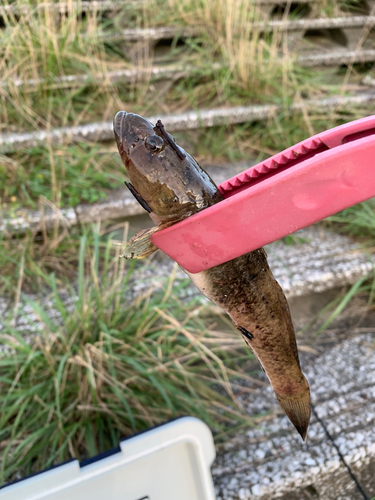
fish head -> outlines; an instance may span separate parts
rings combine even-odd
[[[138,201],[145,203],[151,216],[156,223],[181,220],[223,199],[214,182],[190,155],[175,143],[174,139],[164,128],[159,119],[155,127],[146,119],[136,114],[119,111],[114,118],[114,132],[118,148],[132,186],[136,193]]]

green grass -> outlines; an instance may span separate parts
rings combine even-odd
[[[111,153],[110,148],[101,145],[81,144],[62,146],[55,146],[49,144],[33,149],[19,152],[4,158],[4,163],[0,167],[0,196],[10,209],[25,206],[35,209],[41,196],[45,197],[58,207],[68,207],[75,206],[81,203],[91,203],[96,202],[106,197],[106,193],[111,189],[122,187],[124,178],[122,165],[118,160],[118,154]]]
[[[340,291],[332,301],[328,303],[300,330],[299,334],[307,334],[313,339],[330,330],[337,330],[341,333],[345,330],[349,332],[348,327],[348,318],[344,319],[344,326],[342,322],[345,317],[343,314],[347,308],[351,305],[352,301],[360,299],[362,308],[367,302],[367,311],[373,309],[375,301],[375,275],[374,270],[367,275],[360,278],[352,285],[344,288]],[[353,317],[359,325],[358,316]],[[361,321],[364,316],[362,312]]]
[[[0,88],[0,132],[32,131],[112,119],[119,108],[148,115],[220,106],[278,103],[287,109],[290,104],[303,98],[316,98],[339,93],[349,74],[357,81],[361,78],[353,68],[348,72],[330,71],[329,82],[325,72],[301,68],[283,45],[280,33],[260,35],[250,34],[250,23],[262,18],[261,12],[251,3],[219,0],[147,1],[144,5],[126,4],[114,15],[105,17],[98,11],[88,12],[82,17],[74,8],[60,19],[44,8],[35,8],[42,2],[25,0],[21,2],[35,7],[31,11],[17,19],[10,14],[4,18],[6,27],[3,31],[0,62],[1,82],[9,85]],[[83,202],[92,203],[105,197],[107,190],[123,184],[118,175],[120,164],[111,160],[104,147],[90,145],[60,146],[52,143],[36,149],[0,157],[0,199],[8,211],[20,207],[35,208],[42,196],[59,207],[70,207]],[[202,132],[203,142],[195,148],[197,156],[218,160],[244,158],[270,154],[316,132],[344,121],[350,113],[345,112],[342,116],[319,116],[314,112],[290,119],[281,114],[264,123],[241,127],[228,127],[221,132],[226,148],[215,136],[216,130]],[[171,24],[190,25],[201,29],[200,35],[182,45],[175,43],[168,56],[155,53],[161,63],[177,63],[194,68],[193,72],[170,83],[151,81],[147,75],[130,83],[120,82],[114,84],[95,77],[119,69],[139,67],[147,70],[153,63],[153,50],[136,50],[119,39],[102,39],[101,33],[113,34],[127,28],[167,25]],[[74,74],[89,75],[90,81],[70,88],[56,84],[55,77]],[[29,79],[43,78],[45,83],[20,88],[11,83],[14,78]],[[315,3],[315,9],[328,8],[329,1]]]
[[[176,140],[183,140],[192,145],[189,150],[200,161],[215,162],[236,161],[246,159],[254,159],[261,161],[315,134],[356,119],[368,114],[365,108],[351,108],[347,106],[327,116],[323,114],[318,114],[314,111],[308,111],[302,115],[296,112],[290,113],[286,105],[285,110],[272,116],[267,120],[241,125],[214,127],[202,130],[198,136],[195,132],[174,133]]]
[[[361,0],[321,0],[317,6],[313,9],[315,12],[319,11],[326,15],[330,17],[336,17],[341,16],[343,12],[347,13],[348,12],[355,14],[360,15],[366,14],[365,3]]]
[[[10,214],[23,207],[35,209],[39,207],[41,197],[45,198],[59,208],[75,206],[82,203],[93,203],[104,199],[110,190],[122,188],[126,173],[114,144],[96,144],[58,145],[48,144],[44,146],[2,157],[3,161],[0,165],[0,197],[6,211]],[[233,162],[246,159],[256,159],[260,161],[316,133],[357,118],[366,114],[367,110],[347,108],[329,117],[317,115],[313,112],[306,112],[305,115],[282,113],[267,121],[241,125],[215,127],[191,133],[187,132],[174,134],[177,141],[187,143],[187,150],[200,161],[222,163],[228,161]]]
[[[246,415],[234,395],[230,380],[236,374],[236,384],[247,377],[237,365],[249,356],[236,332],[221,333],[215,330],[216,317],[201,314],[208,309],[197,299],[183,302],[179,299],[187,280],[173,285],[173,275],[155,288],[147,286],[137,299],[129,304],[130,279],[134,278],[134,265],[112,257],[113,247],[111,240],[105,245],[95,232],[89,247],[85,235],[80,240],[77,286],[58,290],[55,274],[41,275],[50,291],[44,302],[21,297],[18,306],[20,312],[23,301],[39,320],[39,327],[30,319],[23,332],[13,324],[14,308],[4,320],[0,336],[3,348],[0,358],[0,484],[18,475],[23,476],[73,457],[81,459],[93,455],[117,445],[120,438],[150,427],[180,415],[194,415],[205,421],[215,433],[240,425],[250,425],[255,421]]]
[[[315,72],[310,72],[309,76],[297,66],[287,52],[280,53],[280,37],[268,35],[262,38],[254,34],[250,37],[248,24],[260,17],[257,8],[247,3],[224,2],[220,0],[190,1],[179,2],[175,5],[149,0],[142,9],[127,5],[112,19],[103,19],[99,13],[91,12],[82,20],[73,9],[61,23],[43,9],[34,9],[33,13],[16,20],[11,18],[4,20],[7,24],[2,43],[4,57],[0,65],[3,82],[7,82],[10,86],[1,90],[0,113],[1,122],[11,129],[34,129],[84,122],[112,116],[120,106],[133,106],[136,111],[162,111],[166,103],[181,110],[188,105],[205,103],[210,106],[215,100],[227,103],[256,103],[296,94],[297,87],[305,93],[309,85],[302,85],[303,79],[311,83]],[[153,54],[145,50],[131,56],[132,48],[120,40],[103,40],[96,35],[102,31],[115,32],[130,26],[156,26],[174,23],[174,19],[203,28],[200,36],[171,51],[166,61],[176,60],[195,67],[194,75],[183,79],[171,93],[153,98],[148,79],[130,84],[118,84],[114,87],[108,82],[100,83],[94,78],[96,74],[136,65],[146,68],[152,64]],[[54,77],[70,74],[91,75],[91,81],[74,89],[57,89]],[[14,77],[25,79],[42,77],[46,81],[38,87],[32,86],[19,89],[10,83]],[[222,64],[222,71],[209,69],[208,61]],[[229,16],[229,22],[223,22]],[[128,11],[134,9],[133,15]]]
[[[0,296],[13,298],[18,292],[38,293],[45,288],[44,276],[53,273],[59,286],[63,286],[66,279],[75,280],[77,276],[77,266],[82,228],[78,227],[67,228],[62,222],[58,221],[52,231],[35,234],[29,231],[23,234],[11,237],[4,232],[0,232],[0,267],[2,271],[0,275]],[[101,230],[104,239],[113,233],[111,226],[107,227],[103,224]],[[87,232],[88,246],[93,244],[92,233]],[[116,254],[113,249],[111,257],[115,258]]]
[[[371,243],[375,241],[375,198],[373,198],[360,204],[349,208],[329,218],[327,222],[332,224],[335,228],[335,229],[346,233],[356,237],[365,238],[371,242]]]
[[[369,299],[369,306],[373,300],[373,289],[375,282],[372,278],[369,291],[369,277],[362,277],[353,284],[345,294],[341,297],[337,297],[333,302],[323,309],[322,313],[328,311],[333,307],[333,310],[316,331],[314,335],[318,335],[328,328],[340,315],[345,309],[356,295],[360,293],[368,293],[370,290],[371,292]]]
[[[173,277],[128,304],[133,281],[142,268],[118,260],[119,248],[108,241],[116,228],[102,224],[99,236],[83,227],[67,228],[58,222],[50,233],[0,234],[0,295],[9,298],[0,339],[6,350],[0,355],[0,483],[33,472],[73,457],[84,458],[117,445],[122,437],[185,413],[201,417],[218,436],[230,428],[253,423],[238,404],[230,380],[235,377],[238,383],[246,379],[243,366],[249,355],[237,333],[223,332],[215,325],[219,319],[199,301],[182,302],[179,297],[186,282],[175,283],[171,292]],[[0,48],[0,82],[9,84],[0,88],[0,133],[31,131],[112,119],[119,108],[147,115],[218,106],[278,103],[284,111],[263,122],[176,134],[177,140],[183,139],[199,161],[234,161],[256,157],[259,161],[313,134],[368,114],[368,109],[343,109],[327,116],[324,112],[288,113],[289,105],[304,98],[318,98],[342,92],[344,82],[359,83],[363,75],[358,67],[322,72],[301,68],[283,45],[280,34],[249,37],[250,21],[261,19],[261,13],[245,2],[221,0],[150,1],[139,9],[125,2],[119,13],[103,20],[102,15],[93,11],[82,18],[73,10],[60,23],[41,8],[30,15],[7,19]],[[126,174],[113,144],[50,144],[0,157],[0,201],[6,212],[13,214],[23,207],[35,209],[52,203],[57,209],[101,200],[109,190],[122,186]],[[194,66],[193,73],[170,83],[151,81],[147,76],[130,83],[111,83],[95,77],[115,70],[139,66],[147,70],[153,63],[153,53],[146,50],[131,53],[131,47],[118,39],[102,39],[99,32],[115,33],[125,28],[159,26],[168,24],[202,27],[200,36],[183,44],[176,43],[168,56],[156,52],[159,62]],[[374,203],[370,201],[336,215],[326,224],[372,242],[374,234]],[[334,304],[328,320],[332,321],[356,292],[373,295],[373,287],[362,281]],[[38,316],[41,331],[30,321],[22,333],[13,319],[20,315],[24,304]],[[73,74],[91,75],[88,83],[70,88],[56,83],[55,77]],[[325,15],[338,15],[337,2],[322,0],[313,4],[316,15],[324,8]],[[13,78],[44,78],[43,84],[19,88],[11,83]],[[31,301],[25,292],[47,297],[49,302]],[[41,1],[24,1],[35,7]]]

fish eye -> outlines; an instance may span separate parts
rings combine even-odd
[[[161,151],[164,145],[164,142],[162,138],[156,135],[151,135],[146,138],[144,142],[147,149],[153,153]]]

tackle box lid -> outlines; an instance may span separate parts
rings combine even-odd
[[[216,500],[210,471],[210,467],[215,457],[215,449],[211,432],[204,422],[192,417],[183,417],[121,441],[118,448],[110,454],[103,454],[80,463],[74,460],[5,486],[0,491],[0,499],[5,500]]]

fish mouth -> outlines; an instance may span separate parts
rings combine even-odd
[[[133,148],[146,137],[155,133],[153,125],[147,120],[139,115],[124,111],[119,111],[115,116],[113,123],[113,130],[120,155],[124,154],[128,155]]]
[[[115,116],[113,123],[113,128],[116,141],[119,151],[121,154],[122,139],[123,137],[124,121],[127,115],[127,111],[119,111]]]

